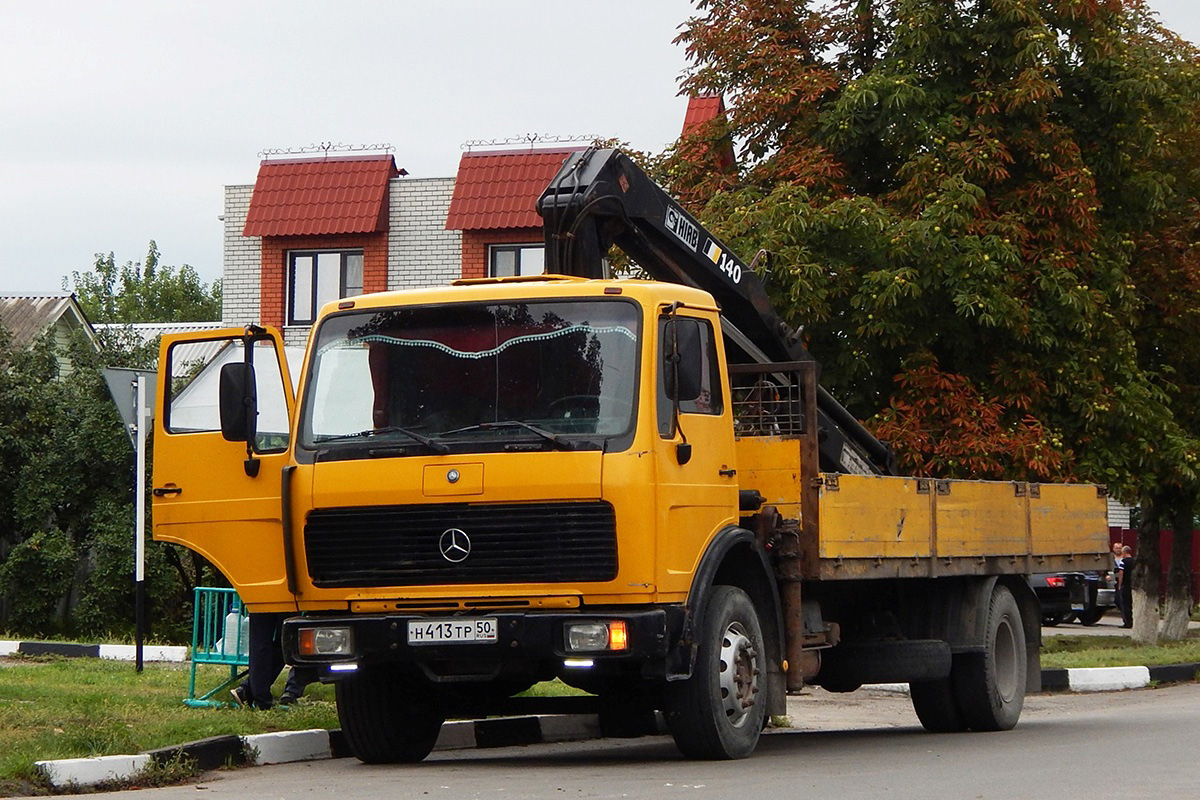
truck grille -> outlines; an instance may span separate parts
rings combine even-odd
[[[453,584],[457,583],[574,582],[608,581],[617,573],[615,518],[612,506],[605,502],[499,505],[450,504],[324,509],[312,511],[305,522],[304,537],[309,574],[315,586],[323,588]],[[456,563],[443,556],[444,534],[456,528],[469,538],[469,554]],[[463,552],[452,548],[449,557],[458,558]]]

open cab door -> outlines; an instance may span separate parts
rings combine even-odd
[[[185,545],[211,562],[238,591],[243,601],[257,611],[294,610],[296,604],[287,579],[289,548],[285,546],[282,504],[282,480],[289,456],[294,390],[280,331],[252,326],[164,336],[160,347],[153,455],[153,539]]]

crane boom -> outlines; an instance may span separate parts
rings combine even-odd
[[[625,154],[617,149],[590,149],[572,154],[540,197],[537,205],[544,222],[547,272],[595,278],[607,277],[605,256],[614,243],[655,280],[686,285],[707,291],[719,304],[728,347],[746,362],[766,363],[813,360],[794,329],[779,317],[756,273],[689,214]],[[895,474],[890,448],[872,435],[825,390],[817,390],[822,470],[862,474]]]

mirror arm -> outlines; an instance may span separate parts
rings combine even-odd
[[[265,329],[255,325],[251,324],[246,326],[243,340],[244,362],[253,369],[253,345],[255,341],[265,335]],[[260,462],[255,455],[253,437],[248,435],[246,439],[246,458],[243,463],[244,473],[251,478],[258,477]],[[248,408],[250,405],[249,398],[244,398],[243,402]],[[256,415],[257,408],[252,409]]]
[[[672,394],[672,422],[674,431],[680,435],[683,441],[676,444],[676,459],[678,464],[682,466],[690,461],[692,454],[692,446],[688,441],[680,421],[679,376],[679,370],[680,356],[678,342],[678,327],[677,320],[673,319],[670,325],[671,335],[671,358],[674,390]],[[669,315],[674,318],[678,309],[682,304],[677,301],[670,306],[668,311]]]

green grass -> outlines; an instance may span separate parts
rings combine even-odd
[[[1165,642],[1153,647],[1135,645],[1126,636],[1082,636],[1056,635],[1043,638],[1042,659],[1042,668],[1065,668],[1131,666],[1143,665],[1152,666],[1194,662],[1200,662],[1200,638],[1193,637],[1181,642]]]
[[[0,667],[0,796],[27,791],[40,785],[33,764],[38,760],[132,753],[179,744],[209,736],[337,727],[332,686],[311,685],[302,701],[291,709],[260,712],[238,709],[187,708],[182,702],[187,693],[190,666],[181,664],[147,664],[140,675],[129,662],[49,657],[7,659]],[[216,687],[228,674],[228,668],[201,667],[197,680],[198,690]],[[274,691],[277,697],[282,688],[282,676]]]

